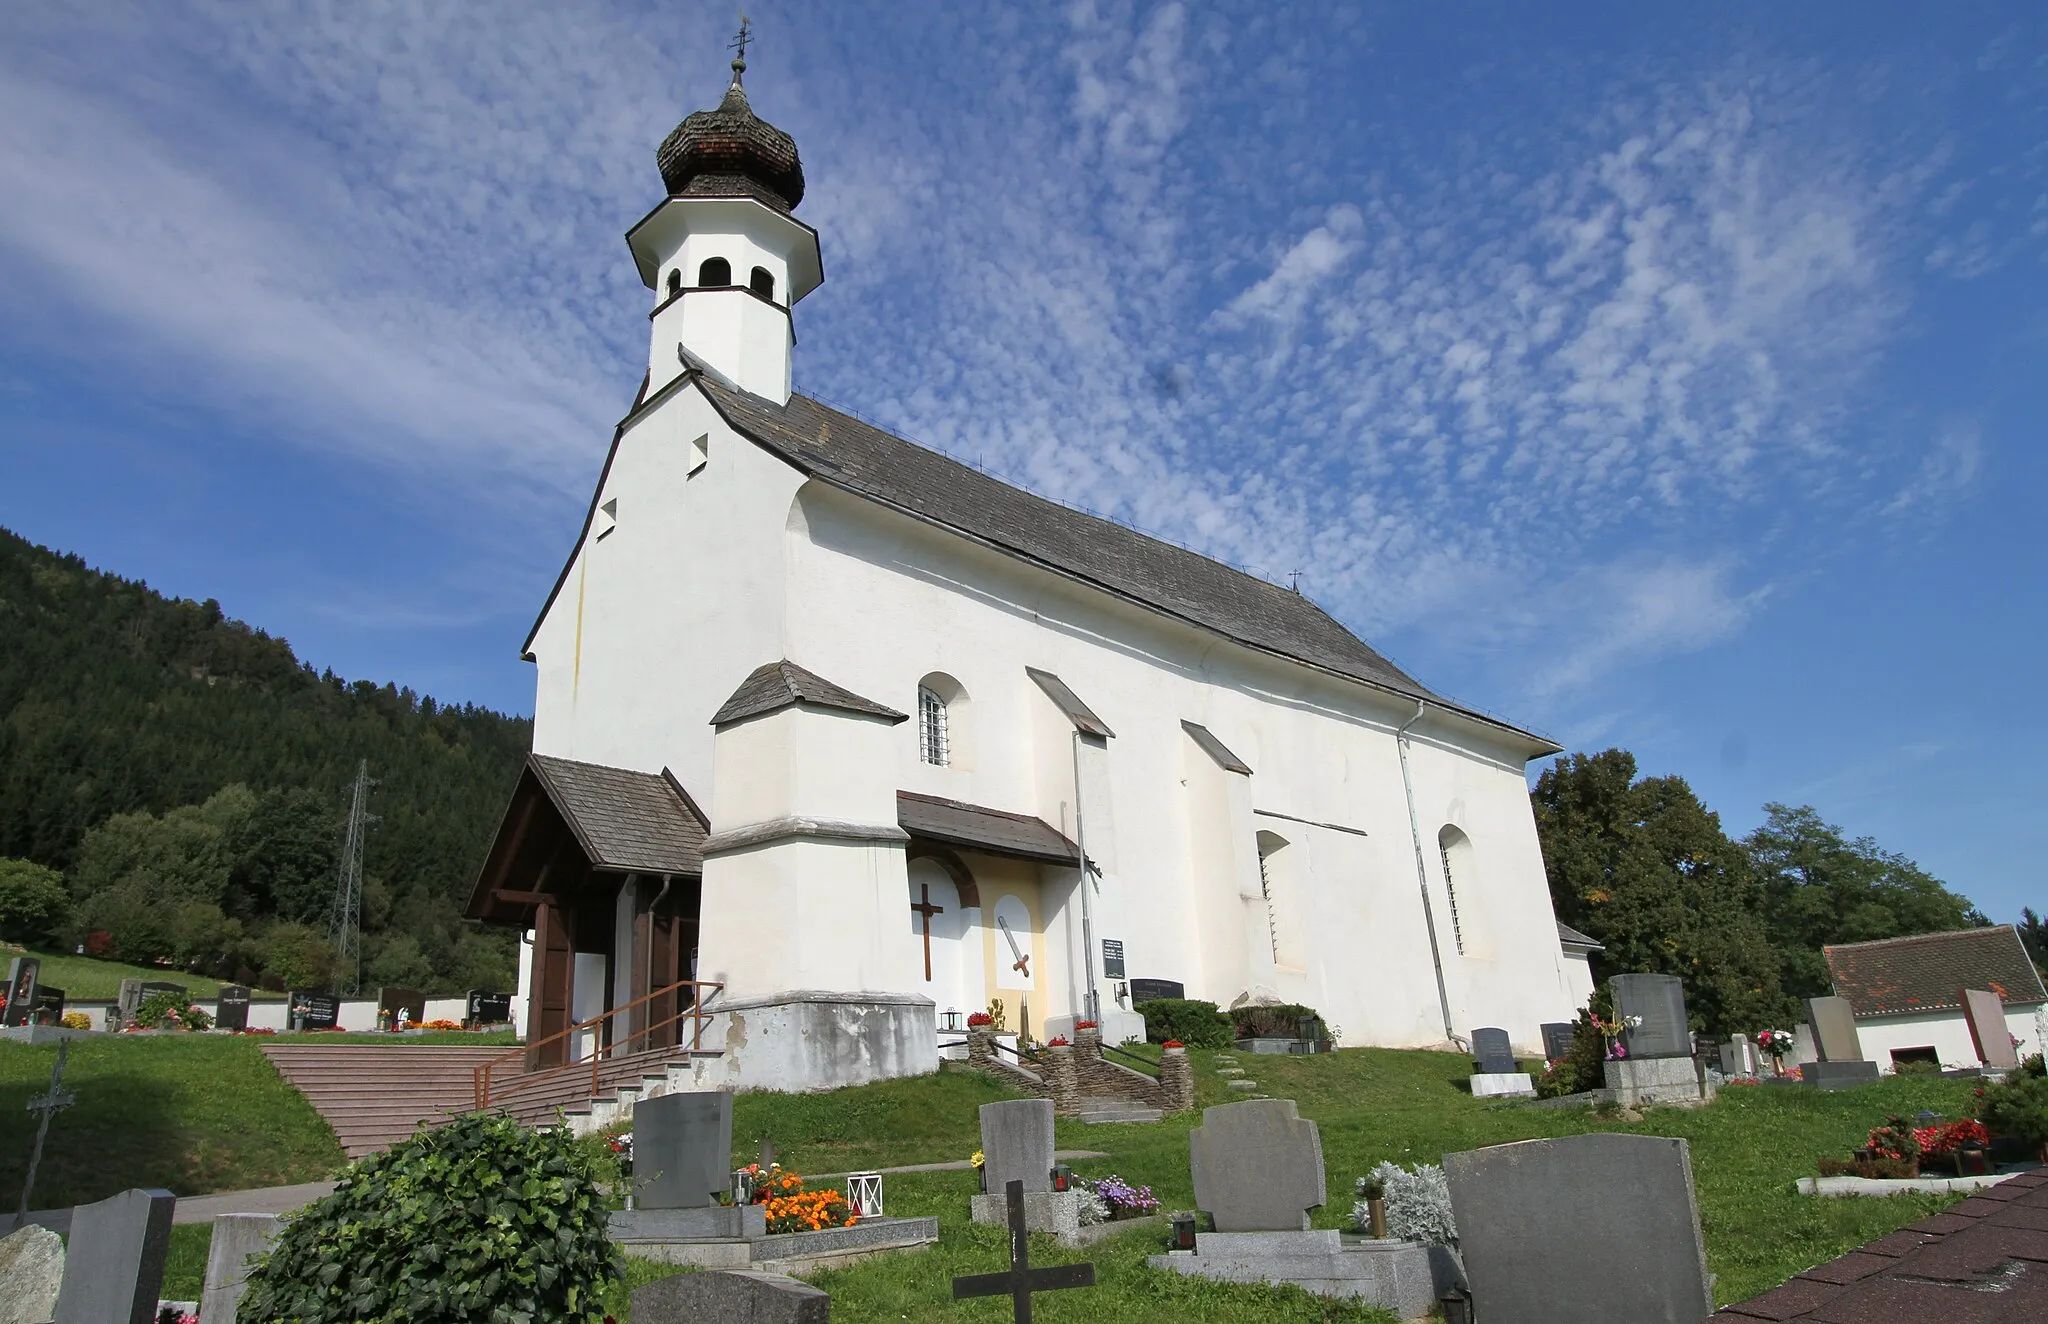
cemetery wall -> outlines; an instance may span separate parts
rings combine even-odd
[[[286,1031],[287,999],[251,999],[248,1010],[248,1027],[253,1030]],[[339,1005],[339,1028],[352,1031],[374,1031],[377,1027],[377,1003],[375,998],[342,1000]],[[467,1001],[465,997],[429,998],[425,1005],[425,1019],[461,1021],[466,1013]],[[91,1017],[93,1030],[104,1030],[116,1003],[109,1001],[66,1002],[66,1011],[80,1011]],[[217,999],[196,998],[192,1001],[214,1018],[218,1013]]]
[[[1891,1050],[1931,1046],[1938,1051],[1943,1067],[1975,1067],[1980,1061],[1966,1020],[1961,1010],[1922,1015],[1857,1018],[1855,1024],[1863,1056],[1888,1073],[1892,1068]],[[2024,1042],[2019,1050],[2022,1056],[2041,1050],[2035,1020],[2035,1006],[2006,1006],[2005,1019],[2009,1032]]]

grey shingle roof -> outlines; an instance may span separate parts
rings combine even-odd
[[[1604,950],[1604,946],[1591,937],[1560,922],[1556,922],[1557,934],[1561,944],[1582,947],[1591,950]]]
[[[1250,775],[1253,770],[1204,726],[1184,720],[1181,724],[1185,732],[1224,770]]]
[[[535,754],[528,757],[536,777],[581,844],[593,867],[617,871],[702,875],[702,849],[708,826],[677,782],[666,773],[652,774]]]
[[[1857,1017],[1959,1009],[1963,989],[1995,991],[2007,1004],[2048,1002],[2048,994],[2013,925],[2003,925],[1827,947],[1823,948],[1837,994],[1848,999]]]
[[[707,374],[697,381],[731,426],[805,473],[860,496],[903,510],[995,547],[1249,645],[1409,697],[1424,698],[1512,731],[1505,723],[1442,699],[1396,667],[1307,598],[1190,551],[1024,491],[799,394],[782,406],[728,387]]]
[[[916,837],[1014,857],[1074,865],[1079,858],[1077,846],[1043,819],[900,790],[897,795],[899,826]]]
[[[1114,737],[1114,732],[1075,693],[1061,678],[1054,674],[1036,668],[1026,667],[1026,673],[1069,719],[1077,729],[1085,734],[1108,738]]]
[[[787,660],[764,664],[749,675],[710,720],[714,727],[801,703],[882,717],[898,723],[907,719],[907,715],[842,688]]]

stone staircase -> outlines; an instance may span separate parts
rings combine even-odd
[[[993,1033],[972,1027],[967,1034],[968,1066],[993,1076],[1025,1094],[1053,1100],[1056,1115],[1094,1124],[1155,1122],[1168,1112],[1187,1111],[1193,1107],[1193,1084],[1183,1049],[1164,1055],[1158,1078],[1106,1059],[1099,1034],[1082,1029],[1075,1045],[1047,1047],[1032,1057],[1030,1066],[1005,1060]]]
[[[263,1053],[286,1081],[301,1091],[333,1129],[349,1159],[375,1153],[409,1137],[421,1123],[434,1123],[475,1108],[474,1068],[506,1056],[507,1046],[360,1044],[265,1045]],[[588,1066],[523,1076],[501,1065],[493,1079],[490,1106],[531,1127],[565,1122],[576,1135],[588,1134],[629,1116],[636,1100],[698,1087],[702,1068],[718,1058],[718,1052],[685,1049],[655,1049],[608,1059],[599,1066],[595,1092]]]

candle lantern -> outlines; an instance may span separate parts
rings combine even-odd
[[[1050,1173],[1052,1190],[1056,1192],[1064,1192],[1069,1190],[1071,1186],[1072,1173],[1069,1165],[1063,1163],[1054,1165]]]
[[[1470,1297],[1458,1288],[1454,1287],[1444,1293],[1439,1299],[1442,1306],[1445,1324],[1471,1324],[1471,1304]]]
[[[1192,1212],[1181,1212],[1171,1215],[1169,1223],[1171,1233],[1170,1250],[1192,1253],[1196,1246],[1196,1215]]]
[[[883,1216],[882,1173],[875,1171],[849,1174],[847,1179],[846,1200],[854,1215],[861,1218],[874,1218]]]

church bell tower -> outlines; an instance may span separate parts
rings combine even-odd
[[[805,189],[795,141],[754,114],[742,85],[748,36],[743,24],[730,85],[717,108],[689,114],[662,144],[656,155],[668,198],[629,231],[628,240],[643,282],[653,291],[648,391],[658,390],[697,362],[750,393],[784,405],[792,392],[793,306],[823,281],[817,232],[791,215]]]

